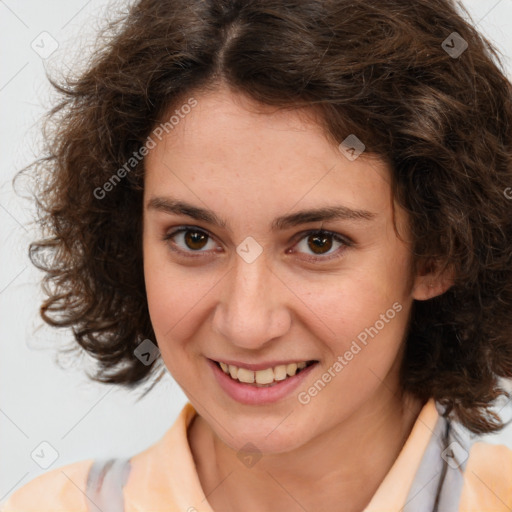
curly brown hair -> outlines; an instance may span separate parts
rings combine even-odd
[[[435,265],[454,268],[454,285],[440,296],[413,304],[401,373],[402,387],[423,399],[433,398],[473,433],[495,432],[504,426],[499,415],[491,409],[505,392],[499,378],[512,378],[512,203],[505,192],[512,185],[511,88],[496,48],[476,30],[468,15],[447,0],[191,0],[141,0],[106,25],[86,70],[59,82],[48,77],[60,100],[43,119],[47,153],[22,171],[33,168],[39,178],[35,193],[42,238],[30,244],[30,260],[45,273],[43,288],[48,297],[41,306],[41,317],[51,326],[71,328],[77,343],[98,361],[94,380],[132,387],[163,371],[160,357],[148,367],[134,357],[134,350],[145,338],[155,339],[148,311],[143,272],[141,240],[144,158],[126,168],[164,116],[188,95],[213,90],[222,83],[266,105],[282,108],[309,107],[318,111],[327,137],[337,145],[352,133],[365,142],[366,152],[386,159],[392,165],[394,198],[409,214],[416,268]],[[104,193],[97,192],[123,167],[127,171]]]

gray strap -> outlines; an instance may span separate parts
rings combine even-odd
[[[114,459],[97,459],[93,462],[88,475],[86,492],[88,512],[124,512],[124,499],[122,489],[128,479],[129,473],[131,468],[129,459],[119,458]]]
[[[471,435],[467,430],[440,415],[408,494],[405,505],[401,512],[457,512],[463,485],[463,480],[466,463],[471,446]],[[439,485],[441,489],[438,504],[435,503]],[[442,415],[442,407],[436,403],[438,410]]]

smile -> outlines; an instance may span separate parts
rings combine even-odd
[[[303,361],[295,363],[290,363],[255,371],[222,362],[215,362],[222,370],[225,374],[231,377],[231,379],[245,384],[252,384],[256,387],[270,387],[281,381],[285,380],[296,375],[309,366],[315,363],[315,361]]]

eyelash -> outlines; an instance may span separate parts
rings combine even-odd
[[[300,232],[296,237],[297,241],[294,243],[294,247],[304,239],[316,235],[326,235],[332,237],[335,241],[340,243],[343,247],[332,253],[327,256],[317,256],[307,255],[305,259],[312,262],[325,262],[340,258],[345,249],[354,245],[353,241],[334,232],[320,229]],[[172,251],[179,253],[189,258],[203,257],[203,253],[207,252],[200,250],[196,251],[177,249],[175,243],[171,240],[177,235],[189,231],[200,233],[209,237],[209,241],[214,239],[207,231],[191,226],[183,226],[165,234],[162,238],[167,244]],[[197,254],[190,254],[195,252]]]

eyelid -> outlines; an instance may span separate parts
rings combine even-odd
[[[186,251],[180,248],[177,248],[173,246],[171,239],[177,235],[183,232],[190,231],[196,231],[205,234],[210,240],[215,240],[215,236],[211,234],[207,229],[201,228],[197,226],[185,225],[181,225],[164,234],[162,238],[169,246],[171,250],[178,253],[192,258],[199,257],[205,257],[205,255],[209,255],[210,251]]]
[[[342,247],[332,253],[330,253],[326,256],[302,253],[305,260],[319,263],[332,261],[341,258],[342,254],[346,249],[355,245],[355,242],[348,237],[339,233],[321,228],[309,229],[296,234],[294,238],[296,241],[293,246],[294,247],[306,237],[316,235],[327,235],[332,237],[336,241],[342,245]]]
[[[317,228],[315,229],[310,229],[299,232],[294,235],[293,239],[299,241],[303,239],[307,235],[312,235],[319,234],[329,235],[346,245],[355,245],[355,242],[347,236],[340,233],[323,228]]]

